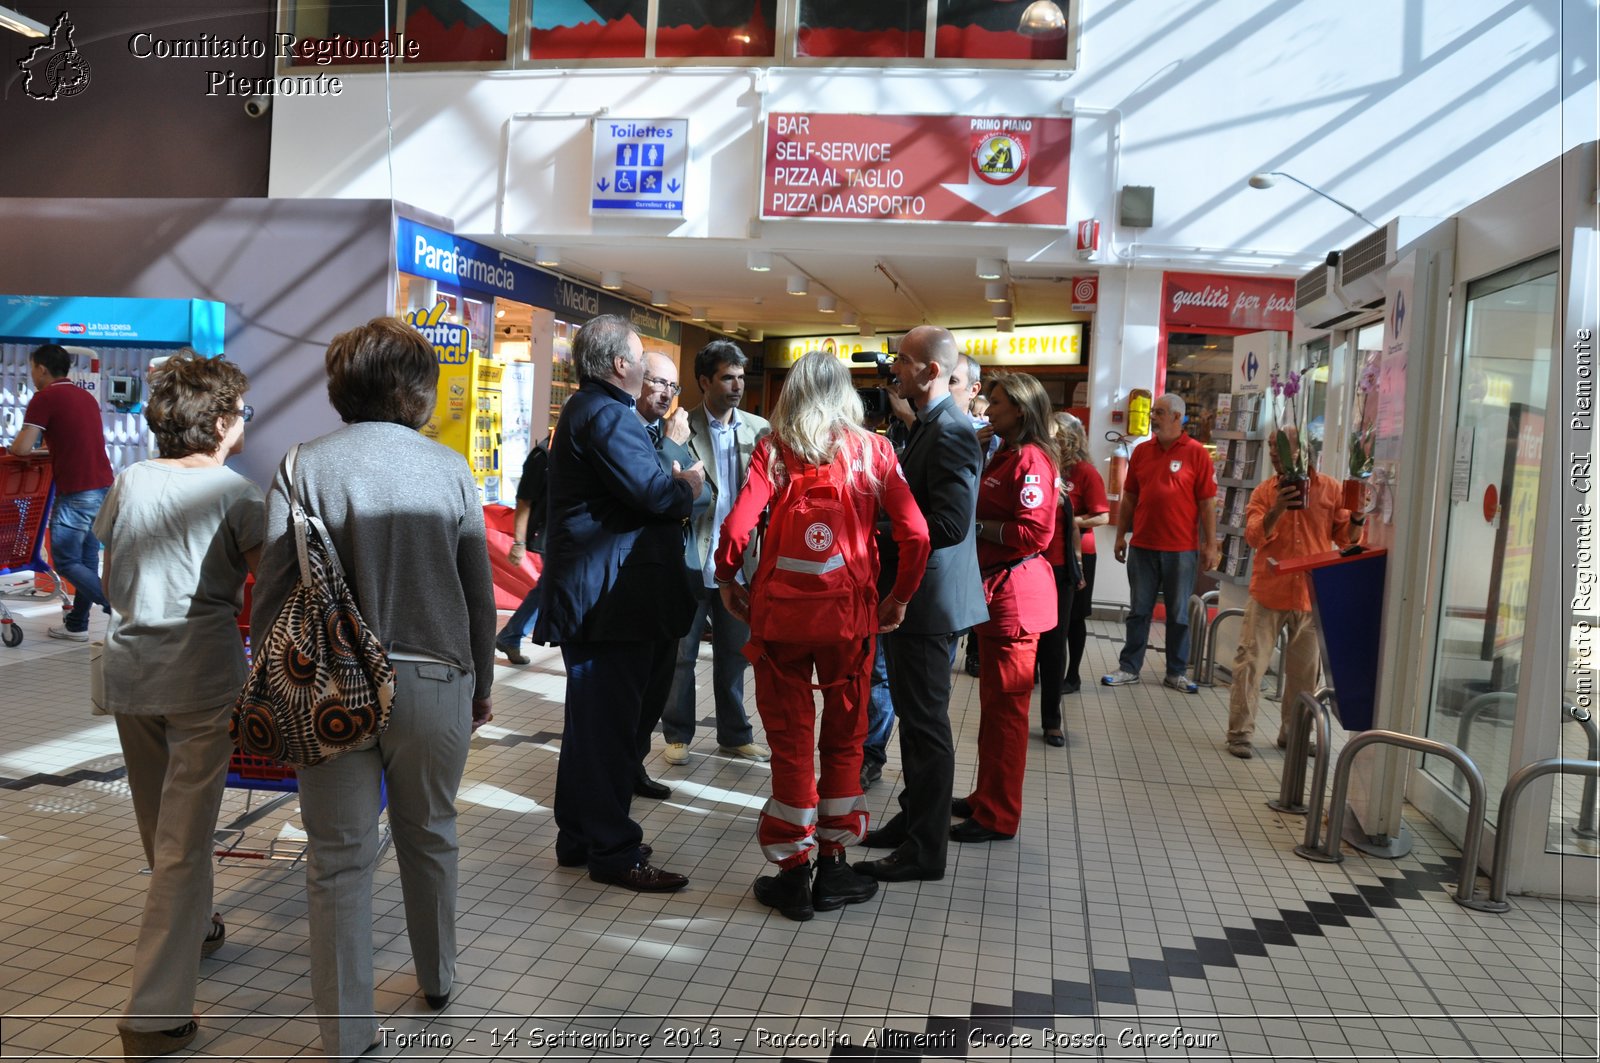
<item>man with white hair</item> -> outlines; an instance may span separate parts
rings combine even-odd
[[[1152,437],[1135,447],[1130,458],[1116,524],[1114,557],[1127,565],[1130,599],[1125,644],[1119,657],[1118,670],[1103,677],[1103,685],[1121,686],[1140,682],[1150,623],[1158,591],[1162,596],[1166,615],[1165,686],[1191,694],[1198,689],[1186,674],[1189,643],[1187,610],[1197,571],[1215,569],[1217,561],[1215,497],[1218,490],[1210,452],[1184,432],[1186,406],[1181,397],[1168,392],[1153,402],[1151,414]]]

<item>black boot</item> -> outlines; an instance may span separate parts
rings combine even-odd
[[[979,655],[977,637],[969,634],[966,644],[966,649],[964,667],[965,673],[972,677],[978,677],[980,673]]]
[[[878,891],[878,883],[875,879],[858,873],[848,866],[842,852],[820,856],[817,862],[815,879],[812,888],[812,905],[815,910],[828,911],[871,899]]]
[[[755,881],[753,891],[759,901],[778,910],[783,916],[796,921],[808,921],[814,917],[811,884],[811,869],[809,863],[804,863],[779,871],[776,875],[762,876]]]

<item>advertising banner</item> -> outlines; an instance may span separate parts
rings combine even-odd
[[[774,113],[768,115],[759,216],[766,219],[994,224],[1065,227],[1067,221],[1067,188],[1071,141],[1071,119],[1007,116],[810,114]]]
[[[1163,324],[1199,331],[1214,328],[1292,332],[1294,327],[1295,279],[1212,274],[1166,272],[1163,281]]]

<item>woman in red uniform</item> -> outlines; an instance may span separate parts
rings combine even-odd
[[[1087,454],[1087,438],[1082,423],[1070,413],[1056,413],[1053,422],[1062,452],[1062,469],[1059,478],[1062,505],[1057,515],[1057,531],[1045,553],[1056,570],[1058,595],[1057,626],[1040,636],[1039,653],[1041,726],[1046,744],[1064,747],[1066,740],[1061,727],[1061,697],[1080,691],[1080,665],[1086,647],[1087,625],[1093,593],[1096,555],[1093,528],[1109,521],[1109,507],[1103,480]],[[1082,545],[1074,564],[1070,548],[1074,545]]]
[[[1050,433],[1051,406],[1041,383],[1029,374],[1012,374],[1001,377],[990,387],[988,417],[1003,445],[991,458],[980,481],[976,513],[978,556],[989,601],[989,620],[974,629],[980,640],[980,703],[979,762],[975,788],[967,798],[953,801],[953,812],[966,820],[951,829],[951,839],[962,843],[1012,839],[1020,819],[1029,712],[1039,634],[1057,623],[1054,571],[1042,554],[1052,535],[1056,521],[1058,451]]]
[[[844,860],[845,847],[860,842],[867,820],[860,775],[867,724],[866,708],[876,633],[895,630],[923,574],[930,548],[928,528],[887,440],[862,428],[862,406],[845,365],[828,353],[816,352],[800,359],[787,376],[771,419],[772,432],[757,445],[746,482],[721,530],[715,572],[726,608],[752,628],[745,654],[753,661],[757,705],[771,748],[772,791],[758,822],[758,842],[779,873],[756,880],[755,897],[793,920],[808,920],[815,912],[871,899],[878,882],[851,869]],[[889,517],[900,560],[891,594],[879,603],[875,519],[880,507]],[[761,556],[750,590],[733,581],[753,531],[770,503]],[[815,688],[823,692],[820,735],[816,734]],[[820,780],[813,770],[814,752],[821,754]],[[813,883],[810,854],[820,848]]]

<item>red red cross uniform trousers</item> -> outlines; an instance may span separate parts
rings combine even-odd
[[[886,438],[872,435],[866,456],[879,486],[876,492],[863,472],[863,455],[853,438],[833,464],[839,478],[848,485],[847,496],[865,533],[860,539],[870,561],[871,578],[864,589],[871,599],[870,629],[802,643],[757,636],[756,595],[752,602],[752,639],[745,652],[753,663],[757,707],[771,748],[771,794],[758,819],[758,841],[765,856],[784,870],[807,862],[814,847],[827,856],[859,842],[868,825],[860,778],[869,682],[875,646],[878,559],[873,527],[880,504],[891,520],[900,560],[892,593],[898,601],[908,601],[920,583],[930,549],[928,528]],[[769,529],[781,519],[783,475],[775,475],[774,457],[780,446],[767,436],[757,445],[746,482],[721,530],[716,558],[718,583],[733,579],[758,520],[772,502]],[[768,540],[754,577],[754,588],[770,577],[781,558]],[[813,691],[820,686],[824,698],[819,736]],[[803,465],[785,450],[783,464],[789,468],[817,468]],[[813,768],[814,754],[820,754],[820,779]]]
[[[975,518],[988,529],[1000,524],[1001,544],[982,536],[976,546],[989,600],[989,620],[978,626],[980,671],[979,763],[975,787],[967,799],[977,824],[1002,834],[1015,835],[1020,819],[1031,699],[1039,634],[1057,624],[1056,593],[1052,568],[1042,553],[1052,537],[1058,505],[1056,466],[1044,450],[1032,444],[999,450],[991,459],[980,482]]]

